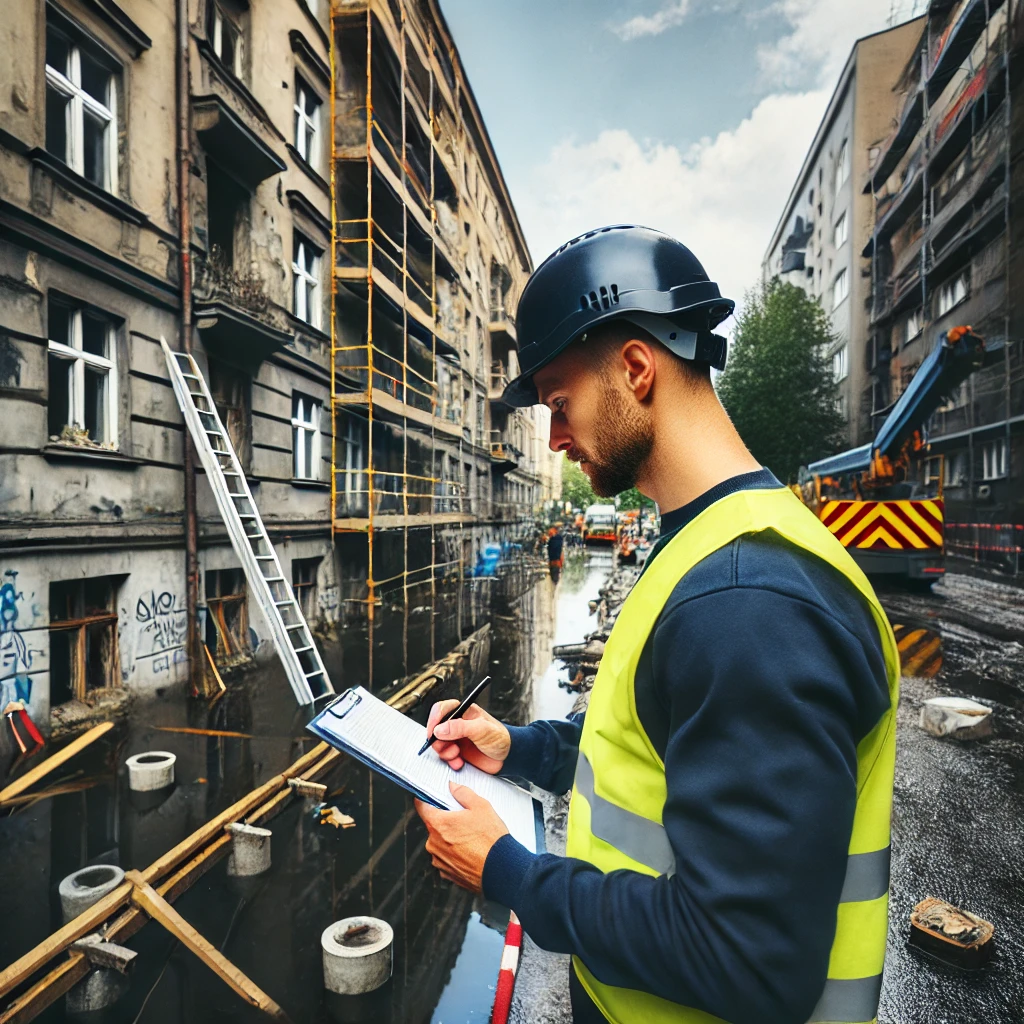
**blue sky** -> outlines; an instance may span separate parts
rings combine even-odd
[[[854,39],[885,27],[894,10],[899,21],[913,13],[913,0],[458,0],[440,0],[492,138],[536,263],[572,235],[607,222],[639,222],[671,232],[692,248],[727,295],[737,299],[758,280],[759,262]]]

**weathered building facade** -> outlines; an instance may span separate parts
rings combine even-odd
[[[893,86],[920,36],[923,19],[918,19],[858,40],[851,51],[762,261],[762,274],[765,282],[775,277],[798,286],[818,300],[830,317],[836,338],[829,351],[850,447],[865,442],[870,428],[870,408],[861,400],[868,380],[866,353],[870,333],[868,304],[871,283],[861,251],[870,238],[874,225],[872,197],[862,194],[861,187],[873,153],[889,131],[895,105]]]
[[[9,6],[0,29],[0,508],[0,705],[21,698],[42,725],[89,700],[183,684],[188,680],[184,424],[170,387],[159,341],[192,345],[290,579],[309,619],[330,627],[367,621],[384,601],[421,605],[439,599],[438,578],[463,574],[485,542],[509,540],[540,503],[557,495],[557,464],[543,446],[543,412],[513,413],[494,402],[501,377],[514,370],[516,342],[509,318],[531,264],[502,176],[439,9],[431,3],[341,4],[334,13],[323,0],[187,0],[187,25],[178,24],[173,0],[33,0]],[[222,669],[248,660],[266,636],[202,474],[196,496],[201,635]],[[364,98],[362,156],[347,152],[345,133],[360,120],[348,104],[371,54],[385,65],[371,106]],[[400,658],[398,671],[411,671],[436,651],[417,650]],[[398,46],[417,49],[414,79]],[[344,255],[363,237],[362,263]],[[444,79],[445,111],[433,91],[436,80]]]
[[[871,326],[867,365],[870,383],[866,393],[876,425],[903,391],[940,334],[966,323],[995,343],[1006,343],[995,364],[971,376],[932,418],[928,435],[930,456],[941,455],[948,523],[1024,523],[1024,449],[1020,441],[1024,418],[1024,311],[1020,296],[1020,202],[1012,203],[1021,193],[1021,122],[1018,67],[1022,41],[1021,4],[1015,0],[933,0],[911,55],[902,70],[896,91],[899,105],[890,136],[880,148],[863,187],[875,203],[874,228],[862,255],[870,260],[872,287],[867,308]],[[938,460],[923,460],[918,468],[923,482],[935,486]]]

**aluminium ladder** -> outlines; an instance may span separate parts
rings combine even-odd
[[[162,337],[161,342],[174,391],[235,551],[240,560],[251,590],[270,628],[273,641],[299,704],[310,704],[316,697],[335,692],[309,628],[282,568],[262,521],[236,454],[222,423],[201,371],[192,355],[173,351]]]

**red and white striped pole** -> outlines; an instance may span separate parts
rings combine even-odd
[[[501,960],[495,997],[491,1018],[491,1024],[507,1024],[513,995],[522,939],[522,927],[515,913],[511,911]]]

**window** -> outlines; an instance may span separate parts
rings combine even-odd
[[[982,445],[982,461],[983,479],[987,481],[1007,477],[1008,450],[1007,439],[1000,438]]]
[[[321,438],[319,426],[321,410],[321,403],[300,393],[294,393],[292,413],[293,447],[293,475],[298,480],[320,480],[321,446]]]
[[[51,439],[87,441],[110,448],[116,448],[118,439],[118,403],[116,365],[116,332],[112,323],[101,315],[82,308],[74,308],[51,299],[48,305],[48,429]]]
[[[841,248],[847,240],[848,234],[848,221],[847,214],[844,212],[835,223],[833,241],[834,247],[837,249]]]
[[[251,434],[251,377],[214,359],[210,359],[208,385],[216,410],[244,472],[250,472],[252,457]]]
[[[967,298],[969,286],[969,278],[968,273],[964,272],[941,286],[938,292],[937,301],[937,316],[942,316]]]
[[[231,667],[249,659],[251,650],[247,609],[246,585],[241,569],[210,570],[205,573],[205,593],[208,614],[207,618],[206,643],[214,652],[218,666]]]
[[[116,194],[118,184],[117,78],[83,41],[72,38],[53,25],[48,23],[46,33],[45,77],[46,81],[46,149],[62,160],[74,171],[105,190]]]
[[[842,187],[848,179],[850,172],[850,156],[848,140],[844,140],[841,145],[836,161],[835,171],[834,190],[837,195]]]
[[[843,268],[835,279],[832,286],[832,305],[833,309],[839,306],[843,300],[847,297],[849,288],[849,278],[847,270]]]
[[[55,705],[76,699],[84,700],[90,691],[119,685],[121,679],[117,643],[117,591],[124,577],[107,576],[50,583],[50,669],[51,703]]]
[[[967,478],[967,456],[965,452],[960,452],[947,456],[944,460],[945,486],[950,487],[962,486]]]
[[[239,25],[229,17],[219,4],[210,2],[208,8],[208,39],[214,52],[221,64],[237,78],[241,79],[243,74],[243,36]]]
[[[294,312],[297,317],[317,329],[321,328],[320,273],[320,252],[306,239],[296,233],[294,243],[293,273],[294,281]]]
[[[301,611],[307,622],[314,622],[317,618],[317,573],[321,557],[292,559],[292,589]]]
[[[296,83],[295,87],[296,99],[294,107],[295,117],[295,147],[302,158],[315,167],[319,166],[320,152],[320,136],[321,100],[300,77],[296,75]]]
[[[832,357],[833,365],[833,372],[834,380],[838,383],[847,377],[848,373],[848,346],[844,345],[843,347],[834,353]]]
[[[903,343],[906,344],[921,334],[923,327],[923,310],[919,308],[909,314],[905,323]]]

